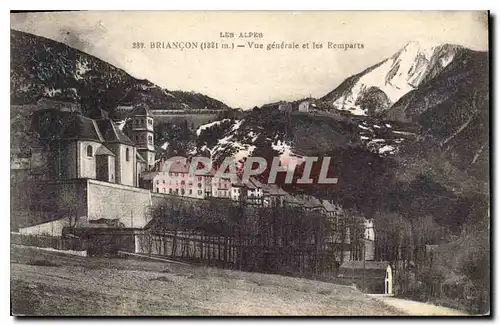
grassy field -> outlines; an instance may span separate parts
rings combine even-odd
[[[12,314],[19,315],[201,315],[333,315],[339,316],[366,315],[399,315],[398,311],[349,287],[316,281],[268,274],[251,273],[203,267],[185,266],[172,263],[142,261],[114,258],[93,258],[68,256],[25,248],[11,248],[11,298]]]

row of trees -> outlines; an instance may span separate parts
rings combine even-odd
[[[181,198],[167,198],[152,211],[153,219],[148,228],[152,234],[160,234],[173,231],[190,231],[208,236],[219,236],[230,237],[243,255],[250,257],[252,266],[258,266],[257,270],[280,272],[284,271],[305,273],[307,271],[320,274],[327,270],[334,270],[342,261],[345,253],[353,248],[360,252],[363,234],[362,219],[352,214],[330,217],[318,211],[312,211],[290,206],[271,207],[249,206],[242,203],[234,203],[230,201],[212,200],[201,201]]]
[[[388,260],[396,269],[396,277],[397,293],[420,300],[430,301],[477,313],[486,313],[489,309],[490,272],[489,217],[482,215],[478,215],[475,221],[462,225],[459,233],[453,228],[437,223],[432,216],[409,218],[396,213],[390,213],[382,214],[378,213],[374,218],[376,231],[376,260]]]

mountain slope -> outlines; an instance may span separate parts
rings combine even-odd
[[[459,46],[446,44],[437,46],[422,45],[417,42],[409,42],[405,47],[391,57],[373,66],[358,74],[348,78],[337,88],[319,100],[328,102],[333,109],[348,110],[355,115],[364,115],[385,110],[407,93],[417,88],[422,84],[432,79],[442,71],[453,61],[455,57],[463,48]]]
[[[467,50],[460,52],[444,71],[418,88],[406,94],[389,109],[382,114],[385,119],[405,121],[415,123],[421,126],[421,135],[430,139],[446,154],[453,163],[461,169],[469,171],[486,179],[488,174],[489,124],[489,100],[488,53]]]
[[[152,109],[159,108],[203,109],[220,110],[230,109],[226,104],[205,95],[192,92],[172,91],[163,89],[147,80],[136,79],[125,72],[97,58],[58,42],[42,37],[18,31],[11,30],[11,104],[23,104],[34,103],[41,97],[47,97],[82,104],[84,109],[96,105],[111,111],[118,105],[132,105],[140,103],[147,103]]]

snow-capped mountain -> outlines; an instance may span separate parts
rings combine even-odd
[[[442,72],[454,59],[457,53],[462,47],[455,45],[430,45],[412,41],[391,57],[369,68],[364,71],[345,80],[341,85],[321,99],[329,103],[332,108],[348,111],[356,115],[364,115],[381,111],[388,108],[398,101],[401,97]]]

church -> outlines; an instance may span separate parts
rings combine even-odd
[[[49,106],[49,108],[39,110],[34,113],[32,121],[33,129],[38,131],[41,144],[39,151],[40,162],[33,162],[42,168],[42,179],[74,179],[87,178],[130,186],[138,187],[141,174],[153,166],[155,157],[153,137],[154,133],[153,124],[153,119],[147,109],[142,106],[136,107],[129,117],[131,125],[129,136],[127,136],[109,116],[107,111],[95,108],[85,117],[80,111],[64,106]]]

